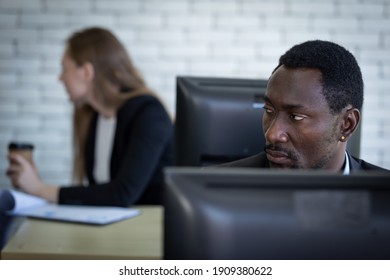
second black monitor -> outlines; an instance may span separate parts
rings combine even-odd
[[[267,81],[259,79],[189,77],[188,76],[177,77],[176,108],[175,135],[175,165],[180,166],[201,166],[212,165],[235,160],[258,153],[264,149],[265,142],[262,129],[263,100],[266,89]]]

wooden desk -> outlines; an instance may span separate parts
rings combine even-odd
[[[141,209],[142,215],[127,220],[104,226],[96,226],[49,221],[33,219],[26,219],[1,252],[1,259],[112,259],[162,259],[162,236],[163,208],[159,206],[142,206],[137,208]]]

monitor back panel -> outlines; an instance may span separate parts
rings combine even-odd
[[[223,169],[206,170],[205,169],[170,169],[166,174],[167,182],[165,193],[165,227],[164,254],[166,259],[390,259],[390,190],[387,186],[390,178],[388,174],[372,175],[343,176],[324,174],[276,173],[269,170],[265,173],[251,170]]]

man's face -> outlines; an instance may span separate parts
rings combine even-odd
[[[340,158],[345,156],[339,140],[340,131],[340,117],[331,114],[329,106],[322,93],[321,74],[320,70],[305,68],[291,69],[281,66],[273,74],[268,83],[265,100],[265,109],[263,117],[263,128],[266,141],[266,154],[272,168],[320,168],[337,170],[341,168],[340,163]]]

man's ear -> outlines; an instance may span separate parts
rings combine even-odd
[[[344,114],[342,122],[341,129],[340,141],[344,142],[348,140],[357,128],[359,124],[360,120],[360,111],[356,108],[350,108],[349,110],[348,108]]]
[[[94,78],[95,73],[94,72],[94,66],[89,62],[85,62],[82,67],[83,67],[85,75],[85,77],[87,81],[92,81]]]

